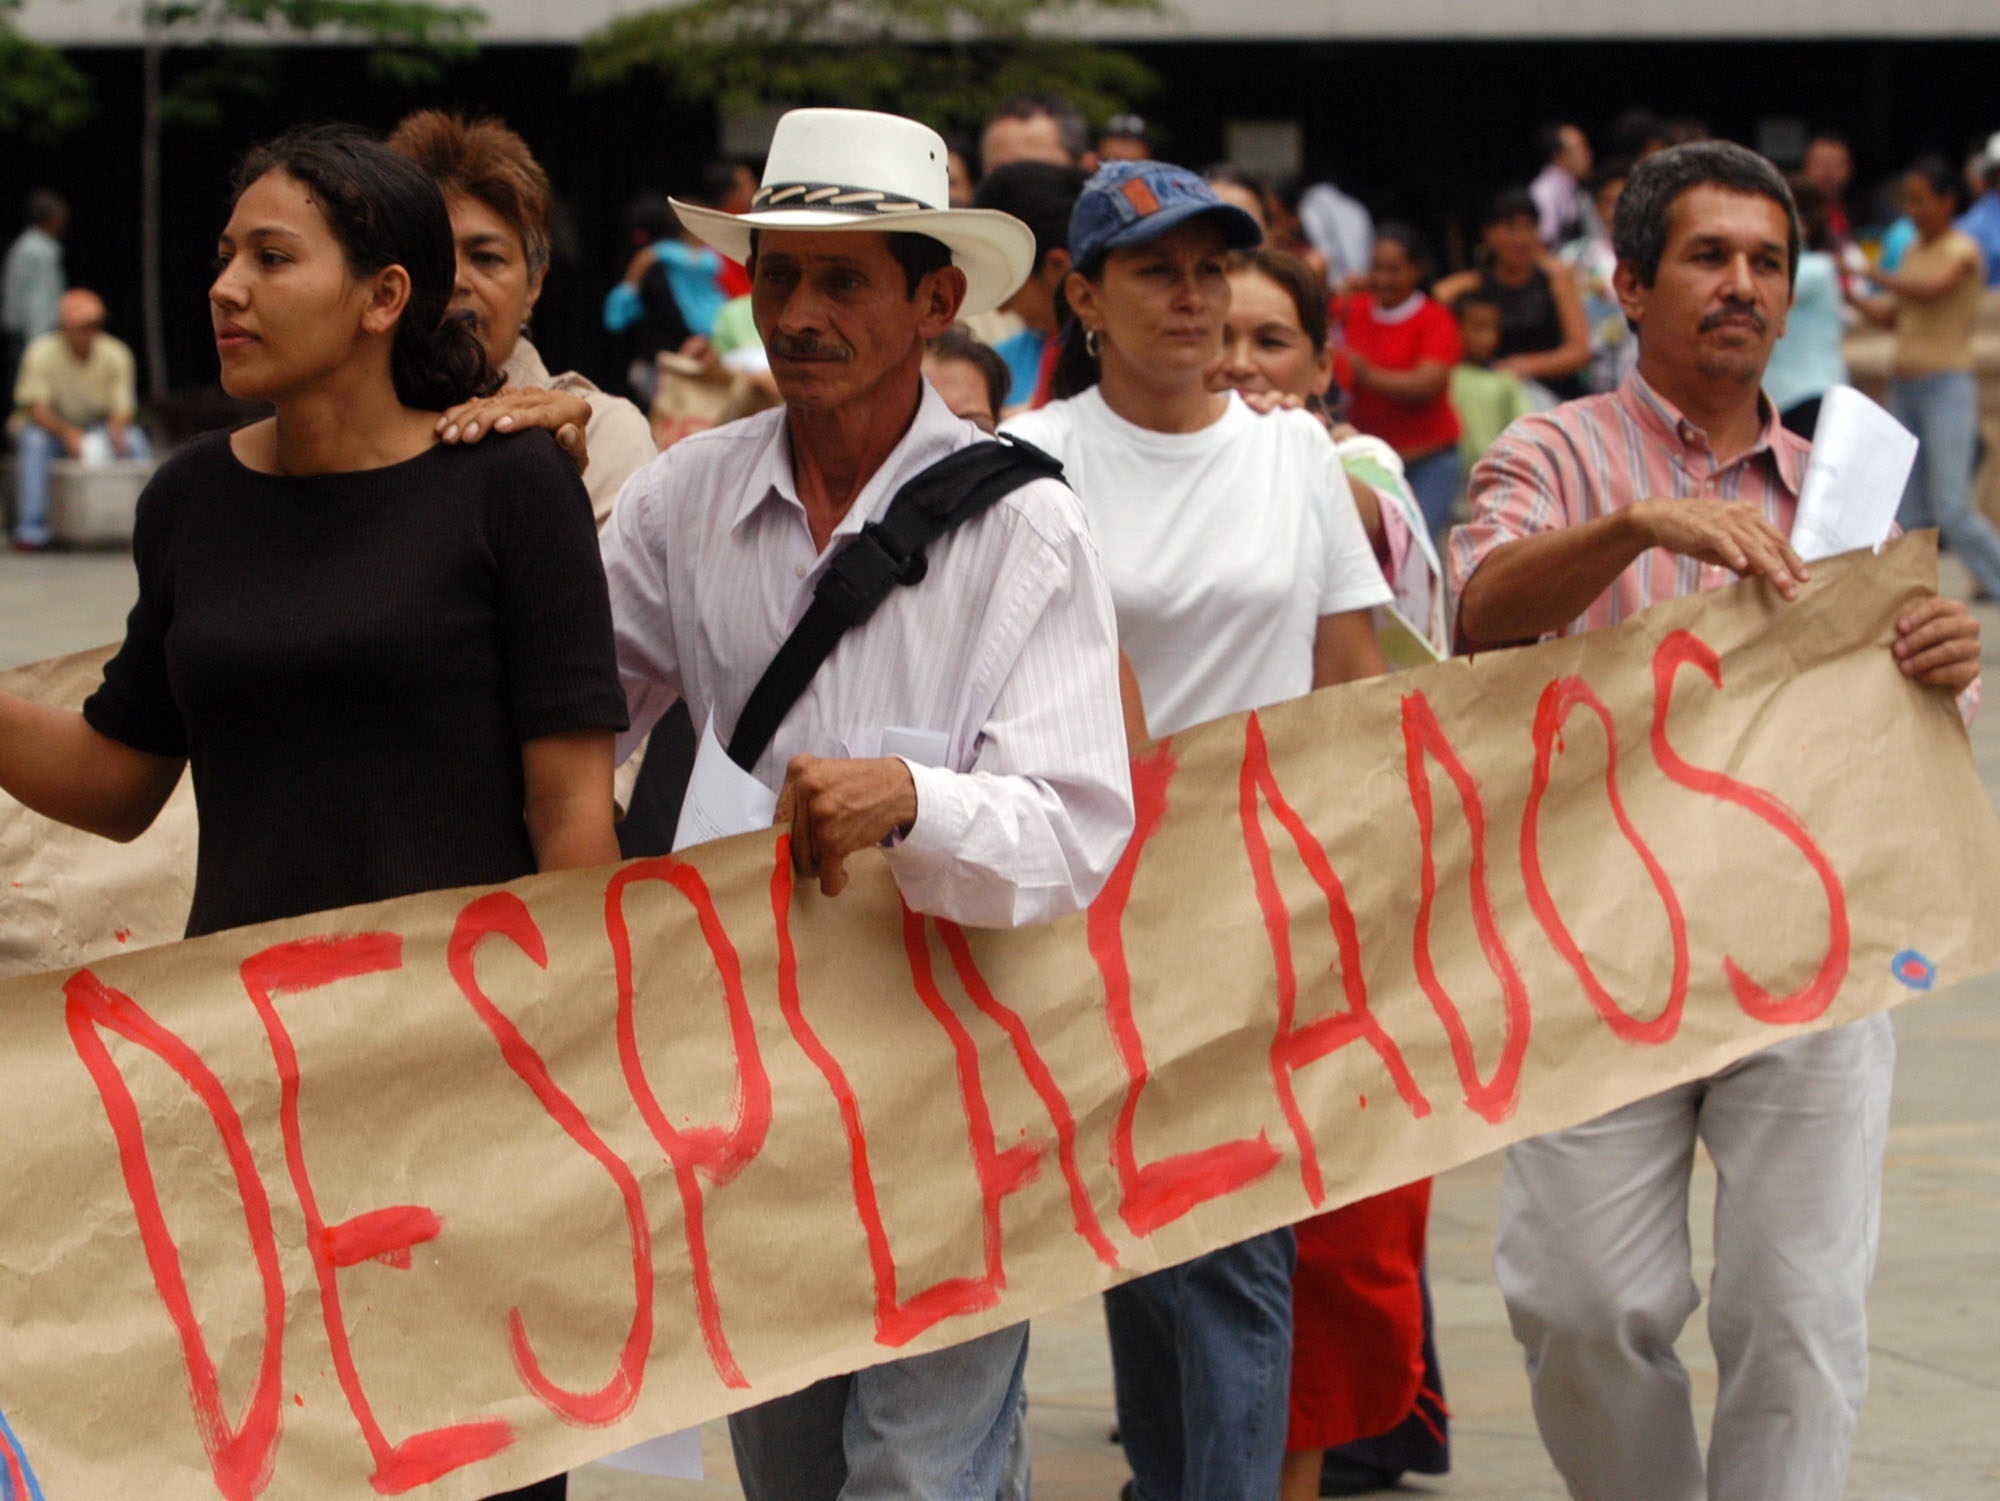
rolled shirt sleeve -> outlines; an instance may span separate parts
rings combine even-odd
[[[1567,525],[1565,509],[1552,481],[1554,467],[1534,429],[1532,418],[1512,425],[1473,469],[1469,485],[1470,520],[1451,531],[1446,562],[1453,600],[1460,599],[1469,580],[1492,551],[1505,544]]]

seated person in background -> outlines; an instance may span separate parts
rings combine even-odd
[[[971,421],[990,435],[997,430],[1010,376],[1006,364],[994,349],[975,338],[961,325],[955,325],[928,342],[921,371],[955,416]]]
[[[16,379],[11,427],[16,443],[15,527],[12,541],[17,550],[39,550],[51,544],[48,513],[48,465],[58,457],[85,458],[94,436],[115,456],[147,460],[153,455],[145,433],[132,423],[136,411],[135,364],[130,347],[104,331],[106,306],[94,292],[80,288],[64,293],[58,303],[58,328],[29,342]]]
[[[1500,339],[1501,312],[1497,304],[1475,291],[1462,295],[1451,305],[1459,323],[1463,359],[1452,370],[1448,396],[1460,419],[1460,450],[1467,474],[1511,422],[1535,409],[1525,383],[1516,375],[1493,366]]]

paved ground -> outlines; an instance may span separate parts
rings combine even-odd
[[[2000,1500],[2000,1096],[1990,1072],[2000,1055],[2000,981],[1988,980],[1900,1011],[1901,1060],[1885,1187],[1885,1233],[1873,1301],[1873,1385],[1848,1495],[1870,1501]],[[1446,1384],[1454,1414],[1455,1474],[1408,1488],[1409,1493],[1516,1501],[1557,1501],[1563,1494],[1535,1438],[1517,1355],[1488,1271],[1499,1167],[1488,1159],[1440,1179],[1433,1212],[1432,1262]],[[1109,1375],[1098,1308],[1087,1303],[1036,1322],[1030,1378],[1038,1501],[1112,1501],[1126,1472],[1106,1434],[1110,1424]],[[0,667],[115,639],[132,594],[130,565],[119,556],[0,556]],[[576,1476],[575,1501],[690,1501],[737,1496],[720,1424],[705,1436],[711,1479],[701,1485],[648,1480],[593,1467]],[[2000,710],[1990,706],[1973,736],[1989,794],[2000,792]],[[1694,1327],[1683,1350],[1702,1400],[1713,1394],[1713,1368],[1701,1330]],[[2000,665],[2000,610],[1984,606],[1990,683]],[[1711,1179],[1698,1180],[1698,1224],[1705,1222]]]

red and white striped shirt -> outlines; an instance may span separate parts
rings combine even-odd
[[[1782,534],[1791,531],[1811,445],[1781,425],[1767,401],[1764,431],[1755,446],[1724,464],[1718,461],[1704,434],[1633,371],[1615,392],[1574,401],[1513,422],[1474,469],[1469,490],[1473,519],[1450,537],[1447,564],[1455,599],[1462,599],[1466,584],[1489,554],[1504,543],[1593,521],[1650,498],[1755,503]],[[1653,547],[1642,553],[1582,615],[1554,634],[1567,635],[1616,624],[1663,600],[1711,590],[1737,581],[1728,569]]]

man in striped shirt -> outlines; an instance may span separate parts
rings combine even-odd
[[[1537,1421],[1551,1456],[1579,1501],[1831,1501],[1841,1495],[1867,1372],[1865,1300],[1879,1230],[1879,1183],[1895,1045],[1884,1015],[1778,1044],[1724,1070],[1590,1122],[1509,1149],[1495,1270],[1527,1362]],[[1784,429],[1758,387],[1772,345],[1785,326],[1799,246],[1798,220],[1783,179],[1759,156],[1723,142],[1664,151],[1636,168],[1617,209],[1615,290],[1638,335],[1639,364],[1620,389],[1515,422],[1472,476],[1473,521],[1455,534],[1449,553],[1460,647],[1471,650],[1610,626],[1657,602],[1759,575],[1790,601],[1809,575],[1788,542],[1809,447]],[[1707,1147],[1719,1173],[1710,1325],[1721,1381],[1706,1466],[1674,1340],[1700,1300],[1690,1274],[1688,1183],[1697,1139]],[[1934,597],[1902,617],[1893,651],[1905,675],[1945,693],[1964,691],[1979,671],[1978,624],[1960,602]]]
[[[859,110],[797,110],[781,118],[754,208],[741,216],[675,203],[693,233],[750,268],[753,310],[784,405],[680,442],[629,479],[601,542],[634,738],[680,698],[707,729],[701,755],[716,756],[834,560],[871,534],[903,484],[985,435],[954,415],[920,373],[926,346],[964,311],[995,308],[1026,278],[1035,244],[1029,227],[999,212],[949,209],[945,142],[918,122]],[[749,771],[776,797],[776,820],[791,827],[793,861],[830,898],[846,887],[848,857],[879,847],[909,908],[973,926],[1017,926],[1084,909],[1105,883],[1131,834],[1133,815],[1112,599],[1078,499],[1058,480],[1037,477],[930,545],[916,586],[897,589],[827,657]],[[1025,1495],[1025,1323],[825,1380],[731,1417],[738,1476],[748,1501],[906,1501]],[[810,1350],[817,1309],[798,1309],[800,1349]],[[776,1359],[748,1375],[774,1384],[786,1371]]]

